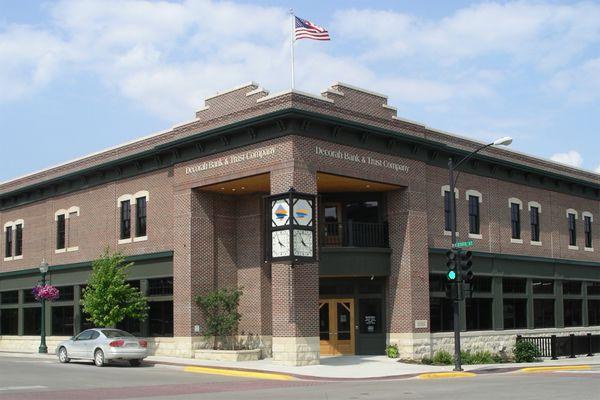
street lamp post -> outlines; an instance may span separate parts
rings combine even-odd
[[[455,190],[456,183],[460,172],[454,177],[454,171],[467,160],[480,151],[488,147],[502,145],[509,146],[512,142],[512,138],[508,137],[504,137],[482,146],[466,156],[455,165],[451,156],[448,161],[449,177],[450,218],[451,236],[451,247],[454,248],[456,241],[456,213]],[[453,300],[453,321],[455,348],[455,371],[462,371],[460,335],[459,293],[462,293],[462,274],[458,271],[460,279],[451,284],[457,285],[456,290],[456,296]]]
[[[39,353],[47,353],[46,337],[45,324],[45,298],[41,297],[41,342],[39,348]],[[46,283],[46,276],[49,267],[48,263],[44,259],[39,266],[39,270],[41,274],[41,283],[44,287]]]

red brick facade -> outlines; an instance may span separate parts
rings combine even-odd
[[[325,173],[396,185],[397,189],[386,193],[391,255],[387,294],[387,332],[427,334],[430,326],[415,328],[416,321],[429,321],[429,249],[449,247],[450,239],[444,232],[444,208],[442,187],[448,183],[447,170],[420,159],[394,155],[398,145],[391,141],[389,148],[382,152],[336,143],[334,129],[330,137],[310,138],[311,124],[280,137],[178,163],[171,167],[13,208],[6,208],[0,212],[0,225],[19,219],[24,219],[22,259],[0,260],[0,274],[35,267],[44,258],[53,266],[94,260],[107,245],[128,255],[173,251],[174,303],[174,336],[179,337],[200,336],[193,326],[203,326],[202,317],[193,297],[218,287],[243,287],[244,295],[240,305],[241,321],[238,334],[283,337],[313,338],[318,337],[319,263],[291,267],[285,264],[265,263],[263,221],[263,193],[236,195],[202,191],[208,185],[268,173],[270,178],[270,194],[283,193],[293,186],[297,191],[318,194],[317,173]],[[584,249],[582,213],[586,211],[600,218],[600,202],[585,196],[578,196],[465,172],[459,177],[457,205],[459,239],[468,239],[468,189],[481,193],[481,232],[474,249],[482,252],[534,256],[581,261],[600,262],[600,232],[597,221],[593,224],[593,251]],[[203,131],[290,108],[300,109],[378,128],[390,129],[413,138],[429,139],[465,150],[474,149],[479,144],[397,119],[395,110],[387,105],[385,97],[338,84],[323,93],[322,98],[296,93],[265,97],[266,93],[253,84],[208,99],[195,121],[154,137],[1,185],[0,195],[85,167],[90,167]],[[148,191],[148,239],[119,245],[119,196]],[[598,175],[498,149],[489,149],[484,153],[501,161],[513,161],[586,182],[592,189],[600,186]],[[77,246],[77,250],[55,253],[55,211],[79,206],[80,213],[69,222],[77,234],[69,238],[69,246]],[[509,197],[522,201],[522,244],[511,243]],[[528,202],[537,202],[541,207],[540,244],[530,244]],[[566,209],[578,211],[578,250],[569,250]],[[234,157],[254,150],[266,150],[263,156]],[[198,166],[205,162],[214,162],[208,167]],[[357,156],[349,159],[343,153]],[[368,134],[360,139],[368,142]],[[4,239],[0,247],[4,255]]]

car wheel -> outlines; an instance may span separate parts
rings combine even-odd
[[[137,367],[141,365],[141,361],[143,360],[137,359],[128,360],[131,367]]]
[[[69,359],[67,351],[65,347],[62,347],[59,349],[58,356],[60,363],[66,363],[70,362],[70,357]]]
[[[97,349],[94,354],[94,364],[98,367],[102,367],[106,365],[106,362],[103,351],[101,349]]]

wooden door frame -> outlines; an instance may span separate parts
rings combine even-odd
[[[352,355],[356,354],[356,340],[355,317],[355,307],[356,303],[354,298],[332,298],[328,299],[319,299],[319,310],[327,302],[329,309],[329,340],[320,340],[320,350],[322,355]],[[352,352],[340,352],[338,349],[338,340],[337,323],[337,316],[338,318],[337,307],[338,303],[350,303],[348,310],[350,314],[349,328],[350,336],[349,345]]]

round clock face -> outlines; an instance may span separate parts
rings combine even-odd
[[[290,233],[288,229],[283,231],[276,231],[272,232],[272,257],[275,258],[287,257],[290,256]]]
[[[272,202],[272,226],[277,227],[287,225],[289,220],[289,205],[286,199],[280,199]]]
[[[308,200],[304,199],[298,199],[295,203],[293,209],[293,215],[295,224],[305,226],[312,226],[313,220],[313,212],[312,202]]]
[[[313,235],[312,231],[298,230],[294,230],[294,255],[302,257],[313,257]]]

